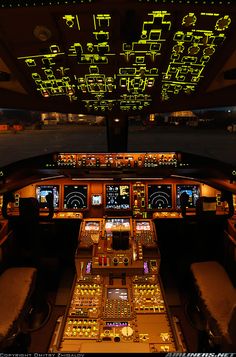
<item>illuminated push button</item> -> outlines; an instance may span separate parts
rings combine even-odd
[[[103,258],[103,262],[106,267],[107,264],[107,257],[105,255]]]
[[[99,265],[102,265],[102,260],[103,260],[101,256],[99,258]]]

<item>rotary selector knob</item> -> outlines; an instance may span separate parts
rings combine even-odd
[[[123,327],[121,331],[123,336],[125,337],[129,337],[133,335],[133,330],[130,326],[126,326],[124,327]]]

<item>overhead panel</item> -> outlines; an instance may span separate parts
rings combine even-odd
[[[24,44],[15,48],[15,53],[19,66],[31,82],[38,96],[48,99],[56,97],[68,103],[78,103],[82,111],[86,113],[120,110],[126,112],[140,111],[149,108],[157,102],[166,102],[174,100],[179,95],[188,96],[196,92],[203,79],[207,74],[211,64],[222,49],[233,20],[226,8],[222,6],[219,11],[211,12],[202,6],[195,11],[193,6],[183,7],[180,11],[168,4],[152,1],[144,7],[142,1],[136,1],[135,6],[115,8],[113,4],[107,3],[106,11],[100,10],[98,5],[94,6],[88,2],[77,6],[60,6],[50,14],[50,21],[44,25],[42,19],[38,22],[36,11],[34,19],[29,20],[28,33],[32,34],[32,25],[35,20],[33,31],[34,39],[34,46],[28,46],[29,39],[26,39]],[[26,23],[23,28],[28,28]]]

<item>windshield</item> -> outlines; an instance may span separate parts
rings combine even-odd
[[[128,130],[127,151],[132,152],[165,151],[183,151],[208,157],[232,164],[236,164],[235,150],[236,146],[236,111],[233,107],[214,110],[210,109],[202,111],[188,112],[168,113],[145,116],[134,116],[128,117]],[[2,154],[0,158],[0,166],[4,166],[19,160],[53,152],[108,152],[107,135],[107,124],[105,117],[79,114],[44,113],[25,111],[13,111],[1,109],[0,149]]]

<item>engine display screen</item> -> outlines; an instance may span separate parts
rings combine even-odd
[[[172,185],[169,185],[164,184],[160,185],[148,185],[148,208],[151,209],[171,209],[172,207]]]
[[[113,209],[117,210],[128,209],[130,208],[130,186],[128,185],[106,185],[106,209]]]
[[[48,194],[52,194],[53,196],[53,204],[55,209],[59,207],[59,186],[57,185],[44,185],[40,186],[37,186],[36,189],[36,197],[39,202],[40,208],[46,208],[48,207],[47,202],[47,196]]]
[[[86,209],[88,205],[87,202],[87,196],[88,186],[86,185],[65,185],[64,188],[64,209],[70,209],[77,210]]]
[[[127,288],[108,288],[107,291],[107,296],[108,300],[128,300],[128,292]]]
[[[188,201],[187,207],[190,208],[194,208],[196,207],[196,203],[198,199],[200,196],[200,190],[199,185],[176,185],[176,204],[179,209],[181,207],[180,202],[180,198],[183,193],[185,193],[189,196]]]

